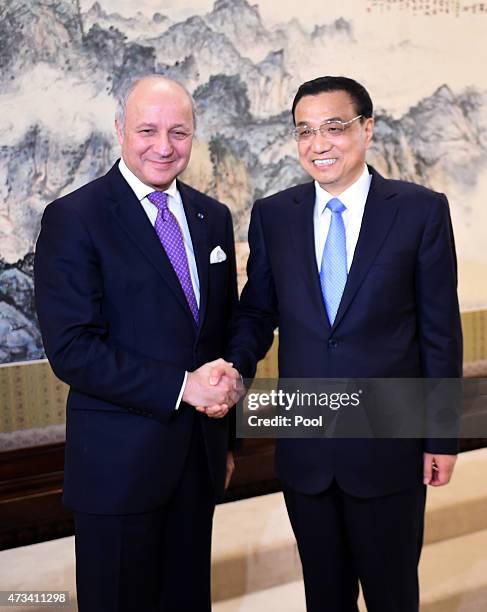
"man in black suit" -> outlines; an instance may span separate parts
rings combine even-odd
[[[106,175],[48,205],[44,214],[35,259],[36,304],[46,352],[55,373],[71,386],[68,398],[64,502],[75,511],[78,609],[89,612],[127,611],[206,612],[210,610],[210,551],[213,510],[231,473],[233,460],[227,453],[229,437],[228,418],[213,419],[195,410],[195,406],[224,405],[211,416],[223,416],[235,397],[237,372],[221,359],[228,337],[228,326],[237,298],[235,255],[231,215],[225,206],[176,179],[189,163],[194,129],[193,102],[183,86],[156,74],[136,81],[119,102],[116,125],[123,156]],[[220,380],[210,380],[213,368]]]
[[[279,374],[281,378],[450,378],[461,377],[462,349],[460,320],[456,288],[456,263],[447,197],[412,183],[385,179],[364,161],[374,127],[372,102],[365,88],[353,80],[345,77],[321,77],[300,86],[292,107],[299,160],[314,181],[254,202],[249,232],[248,282],[244,288],[228,357],[244,376],[252,377],[257,363],[272,343],[274,329],[279,326]],[[303,567],[308,612],[356,612],[359,580],[369,612],[417,612],[419,600],[417,570],[422,541],[426,485],[439,486],[448,483],[454,466],[458,442],[453,439],[363,439],[278,439],[276,464]]]

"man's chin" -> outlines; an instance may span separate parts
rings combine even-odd
[[[318,168],[314,165],[308,165],[304,168],[311,178],[320,184],[330,184],[334,183],[338,179],[336,169],[331,167],[327,168]]]
[[[327,173],[313,172],[312,178],[324,189],[328,191],[332,189],[334,185],[338,183],[339,178],[331,173]]]
[[[173,173],[161,172],[155,173],[153,172],[147,175],[147,180],[144,182],[158,190],[163,190],[169,187],[178,174]]]

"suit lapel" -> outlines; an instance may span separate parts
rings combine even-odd
[[[116,220],[133,243],[156,269],[170,288],[190,318],[194,322],[190,309],[178,278],[166,253],[160,241],[143,208],[130,187],[120,173],[117,164],[107,173],[111,186],[111,197],[110,208]]]
[[[195,256],[198,273],[200,289],[199,324],[201,330],[206,313],[208,292],[209,260],[208,233],[208,217],[207,210],[199,204],[194,191],[188,188],[188,186],[178,181],[178,189],[181,195],[190,232]]]
[[[372,180],[364,211],[360,232],[348,278],[332,330],[336,328],[346,312],[363,281],[372,263],[382,246],[391,227],[397,211],[397,205],[393,199],[397,191],[391,186],[391,182],[386,180],[373,169],[368,167],[372,174]]]
[[[316,260],[314,230],[314,220],[315,192],[314,183],[306,183],[295,196],[289,208],[289,228],[293,241],[293,248],[298,270],[305,275],[312,299],[322,315],[325,329],[329,329],[329,323],[323,299]]]

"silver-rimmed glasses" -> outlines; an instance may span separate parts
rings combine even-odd
[[[359,115],[348,121],[344,122],[340,120],[330,120],[326,121],[317,128],[313,128],[305,124],[297,126],[292,130],[292,134],[295,140],[299,142],[310,140],[319,132],[324,137],[334,137],[342,135],[351,124],[362,117],[364,115]]]

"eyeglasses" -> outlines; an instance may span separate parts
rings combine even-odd
[[[342,135],[351,124],[362,117],[364,115],[359,115],[346,122],[338,120],[332,120],[326,121],[317,128],[313,128],[306,125],[301,125],[296,127],[292,130],[292,134],[295,140],[299,142],[310,140],[319,132],[322,137],[336,137]]]

